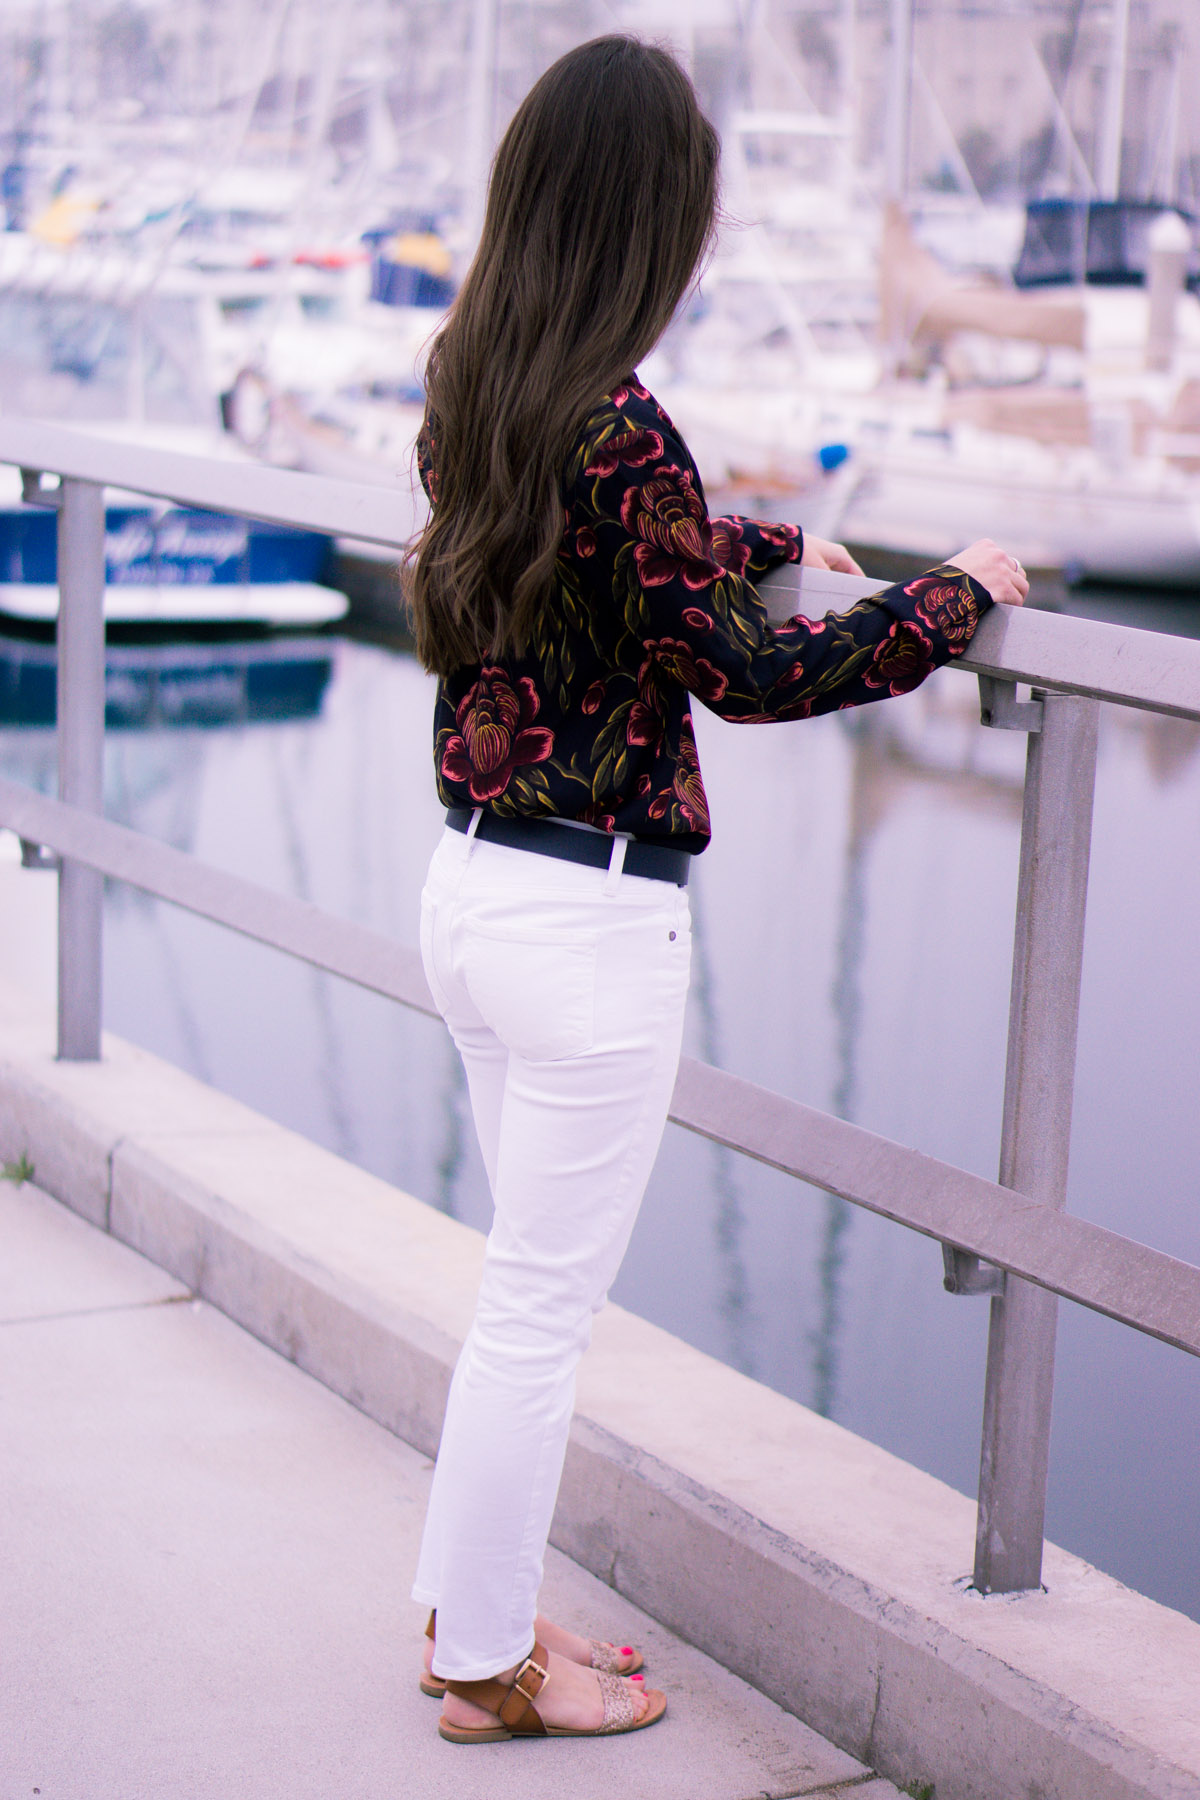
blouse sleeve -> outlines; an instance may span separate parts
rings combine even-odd
[[[612,429],[602,429],[581,452],[575,523],[589,538],[585,553],[603,552],[613,571],[613,598],[642,655],[649,655],[711,710],[732,721],[749,723],[806,717],[911,691],[935,668],[961,654],[992,597],[967,575],[948,564],[815,621],[799,615],[773,629],[751,580],[779,562],[800,560],[802,540],[798,527],[738,518],[709,518],[698,473],[684,445],[668,428],[634,428],[618,414]]]

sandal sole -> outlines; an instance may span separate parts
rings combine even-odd
[[[648,1728],[661,1720],[667,1708],[667,1696],[659,1690],[647,1690],[648,1708],[646,1714],[635,1722],[609,1730],[601,1728],[562,1728],[546,1727],[545,1733],[513,1732],[502,1726],[479,1728],[458,1727],[439,1719],[438,1734],[446,1741],[459,1744],[488,1743],[511,1741],[516,1738],[536,1739],[542,1736],[549,1738],[576,1738],[615,1737]]]
[[[473,1729],[456,1727],[439,1720],[438,1731],[441,1738],[449,1742],[459,1744],[506,1742],[512,1740],[514,1735],[504,1727]]]

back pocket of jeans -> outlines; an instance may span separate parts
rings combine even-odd
[[[597,942],[594,933],[549,931],[539,934],[474,923],[466,927],[461,972],[468,991],[481,1016],[510,1050],[531,1061],[557,1060],[589,1050],[594,1039]]]

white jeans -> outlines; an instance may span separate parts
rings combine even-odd
[[[684,888],[469,839],[448,829],[434,854],[422,900],[421,944],[428,981],[462,1056],[495,1209],[475,1316],[452,1381],[413,1595],[438,1611],[434,1670],[445,1678],[469,1680],[494,1676],[529,1654],[543,1562],[573,1410],[576,1366],[623,1256],[661,1138],[679,1057],[690,957],[690,917]]]

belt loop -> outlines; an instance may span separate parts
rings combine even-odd
[[[467,857],[470,857],[471,850],[483,817],[483,811],[482,807],[476,807],[473,811],[466,830],[467,850]]]
[[[602,891],[606,896],[617,892],[623,868],[628,840],[623,836],[615,836],[606,877]]]

